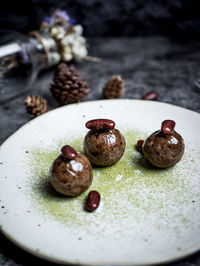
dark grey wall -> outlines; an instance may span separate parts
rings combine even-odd
[[[186,38],[199,37],[200,35],[200,0],[114,0],[31,0],[17,1],[6,0],[1,1],[0,12],[0,29],[8,28],[12,29],[14,28],[24,32],[37,28],[43,17],[50,14],[56,7],[60,7],[66,9],[72,17],[85,26],[85,34],[88,36],[126,36],[163,35],[177,36]]]

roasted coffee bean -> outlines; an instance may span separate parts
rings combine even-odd
[[[176,124],[175,121],[171,120],[166,120],[162,122],[161,129],[162,133],[166,134],[166,135],[170,134],[174,132],[174,128]]]
[[[91,212],[97,209],[100,203],[100,196],[99,192],[95,191],[90,191],[88,195],[88,196],[85,207],[86,209],[87,210]]]
[[[151,91],[147,93],[143,96],[142,97],[143,100],[157,100],[159,95],[156,91]]]
[[[142,152],[142,146],[144,142],[144,140],[138,140],[136,146],[138,150],[138,151]]]
[[[61,150],[62,155],[66,158],[71,160],[74,159],[75,159],[75,158],[77,154],[77,153],[71,146],[67,145],[66,145],[62,147]]]
[[[86,127],[89,129],[96,130],[106,130],[113,129],[115,126],[115,122],[111,120],[107,119],[93,119],[95,120],[91,120],[86,123]]]

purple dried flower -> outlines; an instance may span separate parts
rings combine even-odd
[[[71,18],[70,17],[66,11],[64,11],[58,10],[55,14],[55,16],[57,16],[63,19],[64,21],[69,22]]]
[[[47,24],[51,24],[51,18],[48,16],[46,16],[43,21],[44,22],[49,23]]]
[[[72,18],[70,18],[69,22],[71,25],[75,25],[76,24],[76,20]]]
[[[20,59],[23,64],[25,64],[29,63],[29,59],[30,61],[29,56],[26,50],[24,49],[22,49],[20,53]]]

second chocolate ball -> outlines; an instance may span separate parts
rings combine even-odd
[[[92,163],[99,166],[109,166],[114,164],[118,161],[119,161],[123,154],[124,154],[125,148],[125,140],[123,136],[120,132],[120,131],[114,128],[109,129],[111,128],[106,129],[104,126],[104,128],[96,129],[91,129],[87,134],[85,137],[84,142],[84,152],[90,161]]]

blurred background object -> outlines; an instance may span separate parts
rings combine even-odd
[[[165,0],[167,1],[155,0],[144,1],[138,0],[110,0],[106,1],[100,0],[27,0],[23,0],[17,5],[13,0],[8,0],[1,3],[0,14],[0,45],[8,43],[7,47],[0,48],[0,102],[3,102],[24,92],[33,88],[35,79],[41,69],[48,68],[62,61],[68,62],[74,59],[91,59],[88,55],[86,39],[83,36],[83,28],[85,37],[109,37],[113,36],[122,37],[131,36],[136,37],[159,36],[163,36],[180,41],[186,42],[192,39],[200,39],[200,18],[199,14],[200,2],[196,0]],[[24,64],[19,70],[17,65],[23,61]],[[13,84],[18,84],[18,88],[13,90]],[[31,37],[27,36],[31,31]],[[2,79],[3,74],[6,78]]]
[[[0,16],[0,29],[14,29],[26,33],[39,27],[42,20],[45,16],[49,16],[58,7],[68,12],[76,21],[84,26],[86,36],[135,36],[158,35],[162,35],[180,38],[199,38],[200,32],[200,18],[199,14],[200,6],[200,1],[196,0],[151,0],[147,1],[135,0],[106,0],[56,0],[22,0],[18,6],[14,0],[1,1]]]
[[[45,16],[41,22],[39,29],[35,30],[23,35],[21,33],[13,31],[12,32],[4,30],[4,35],[0,41],[0,102],[3,102],[20,94],[32,88],[39,72],[45,68],[49,68],[57,64],[61,61],[68,62],[74,59],[84,59],[92,58],[87,56],[87,44],[85,39],[82,35],[83,29],[79,23],[75,25],[75,21],[71,18],[65,10],[57,9],[49,16]],[[17,84],[14,90],[13,88],[13,84]]]

